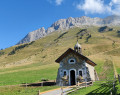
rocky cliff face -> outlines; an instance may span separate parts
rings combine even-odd
[[[89,26],[109,26],[120,25],[120,16],[112,15],[114,16],[110,16],[103,19],[97,17],[95,18],[86,17],[86,16],[74,18],[70,17],[67,19],[61,19],[52,24],[51,27],[49,27],[46,31],[43,26],[42,28],[41,28],[37,30],[31,32],[27,35],[19,42],[17,43],[19,44],[26,43],[36,40],[45,36],[52,32],[56,31],[57,30],[64,30],[74,27],[81,27],[86,25]]]
[[[29,33],[19,42],[17,43],[20,44],[27,43],[38,39],[45,36],[46,34],[44,27],[43,27],[39,29],[31,32]]]

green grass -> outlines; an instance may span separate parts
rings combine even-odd
[[[120,95],[120,82],[116,87],[118,95]]]
[[[120,68],[117,68],[117,73],[120,74]]]
[[[42,78],[48,79],[51,80],[55,80],[57,75],[57,70],[59,69],[55,67],[57,67],[57,64],[51,64],[49,65],[45,65],[39,66],[35,68],[31,68],[25,69],[25,68],[22,70],[14,71],[13,69],[13,72],[7,72],[3,74],[0,74],[0,85],[13,85],[25,83],[29,83],[40,82]]]
[[[100,75],[100,74],[103,70],[104,69],[100,67],[103,67],[104,63],[104,60],[96,60],[98,61],[94,61],[97,63],[97,67],[96,65],[95,70],[96,70],[98,75]]]
[[[13,86],[8,86],[6,87],[0,87],[0,95],[37,95],[39,90],[41,91],[39,92],[42,92],[54,89],[59,88],[58,86],[52,86],[38,87],[29,87],[25,88],[27,87]]]
[[[39,63],[27,64],[22,66],[16,66],[14,68],[2,68],[2,69],[0,69],[0,73],[6,73],[6,72],[16,71],[16,70],[19,70],[19,71],[24,69],[28,69],[28,68],[35,68],[43,65],[46,65],[45,63],[41,63],[40,61]],[[47,65],[48,65],[48,64]]]
[[[98,72],[99,79],[102,80],[114,80],[114,75],[113,62],[110,60],[106,59],[103,63],[102,61],[102,64],[99,64],[103,66],[100,66],[96,67],[96,71]]]
[[[94,85],[86,88],[82,88],[76,91],[69,94],[70,95],[110,95],[110,89],[112,91],[113,95],[119,95],[120,95],[120,89],[119,91],[120,85],[120,83],[119,85],[117,81],[116,86],[114,91],[113,89],[113,85],[112,84],[108,84],[104,83],[95,82]],[[111,81],[110,83],[112,83]],[[117,94],[115,94],[115,93],[116,93]]]

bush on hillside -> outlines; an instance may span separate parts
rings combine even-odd
[[[16,53],[16,51],[17,51],[26,47],[27,47],[35,42],[36,41],[32,41],[31,43],[24,44],[16,47],[7,55],[12,55]]]
[[[86,39],[86,42],[88,42],[88,40],[92,37],[91,34],[89,34]]]
[[[1,51],[0,52],[0,56],[5,54],[5,52]]]
[[[117,33],[118,33],[118,37],[120,37],[120,30],[118,30]]]
[[[59,37],[54,40],[55,41],[59,40],[61,38],[66,34],[69,32],[65,32],[63,33],[59,36]]]
[[[104,27],[100,27],[98,31],[102,33],[104,32],[111,31],[114,29],[112,28],[107,27],[109,26],[102,26]]]

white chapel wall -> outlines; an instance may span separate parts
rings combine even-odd
[[[91,80],[95,81],[94,68],[94,67],[88,64],[87,63],[87,67],[88,67],[91,79]]]

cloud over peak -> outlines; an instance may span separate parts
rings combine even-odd
[[[98,0],[85,0],[83,4],[78,4],[77,7],[78,9],[83,10],[84,10],[86,14],[89,13],[103,13],[104,11],[103,5],[104,7],[104,5],[102,1]]]
[[[79,10],[83,10],[85,13],[86,14],[95,14],[93,13],[101,14],[105,14],[105,13],[109,14],[113,14],[120,15],[120,0],[112,0],[107,4],[104,3],[104,0],[84,0],[84,2],[77,5],[77,7]]]

